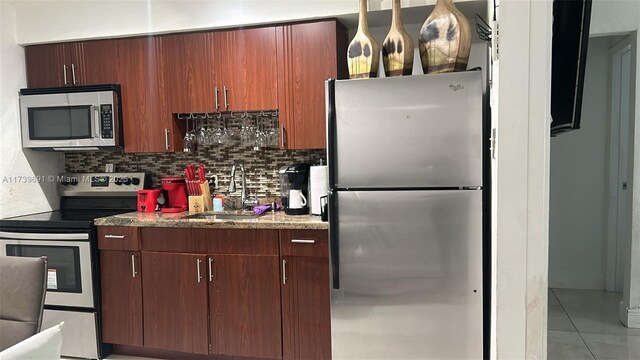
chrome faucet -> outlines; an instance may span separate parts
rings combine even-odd
[[[236,187],[235,178],[236,168],[239,168],[242,173],[241,182],[242,187],[241,194],[241,207],[243,208],[257,206],[259,201],[255,198],[248,198],[247,196],[246,173],[245,168],[243,163],[238,161],[234,161],[231,170],[231,181],[228,190],[231,194],[236,191]]]

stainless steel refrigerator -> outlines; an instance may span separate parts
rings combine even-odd
[[[331,306],[332,352],[334,359],[477,359],[483,356],[483,83],[480,70],[447,74],[356,80],[329,80],[326,84],[329,183],[329,227],[332,280]]]

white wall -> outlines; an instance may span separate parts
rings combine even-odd
[[[552,7],[550,1],[530,0],[499,0],[498,19],[500,23],[499,60],[494,62],[492,89],[492,119],[497,127],[497,152],[493,165],[497,175],[493,180],[495,223],[495,232],[492,238],[493,264],[492,282],[493,286],[492,318],[492,359],[546,359],[548,249],[550,93],[551,63]]]
[[[605,289],[606,270],[606,246],[608,202],[609,148],[608,136],[610,123],[609,100],[610,96],[609,37],[590,38],[586,67],[581,126],[579,130],[561,134],[551,140],[550,211],[549,258],[549,283],[551,287],[601,290]]]
[[[17,45],[16,39],[15,12],[14,0],[1,0],[0,5],[0,182],[0,218],[57,209],[58,205],[58,197],[54,183],[46,180],[48,175],[57,175],[62,169],[62,155],[55,153],[34,152],[29,150],[23,151],[21,144],[19,121],[18,90],[26,85],[26,81],[23,48]],[[24,183],[33,179],[34,175],[45,176],[45,183]]]
[[[124,1],[102,0],[17,0],[18,43],[27,44],[154,33],[215,28],[286,21],[293,19],[307,19],[358,13],[358,0],[278,0],[274,1],[254,0],[138,0]],[[368,0],[369,10],[386,10],[391,8],[392,0]],[[435,0],[402,0],[402,7],[415,7],[435,4]],[[470,0],[457,0],[458,3]]]
[[[625,33],[636,30],[640,21],[640,1],[636,0],[593,0],[592,5],[592,13],[590,29],[590,34],[593,36],[613,35]]]

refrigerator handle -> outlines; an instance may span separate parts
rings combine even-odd
[[[331,271],[332,275],[332,285],[333,289],[340,289],[339,278],[340,280],[339,271],[339,256],[338,229],[337,198],[332,189],[328,191],[329,223],[329,232],[330,254]]]
[[[327,162],[328,168],[329,188],[335,188],[336,184],[337,158],[336,123],[335,92],[335,79],[330,79],[325,81],[326,116],[327,152]]]

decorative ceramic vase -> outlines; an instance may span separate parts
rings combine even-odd
[[[390,30],[385,39],[382,48],[384,69],[387,77],[394,76],[411,75],[413,70],[414,50],[414,44],[410,36],[405,29],[401,17],[401,7],[400,0],[393,0],[392,7],[392,21]]]
[[[465,71],[468,61],[471,43],[471,32],[469,23],[465,16],[454,6],[453,0],[437,0],[434,9],[425,22],[420,31],[419,44],[422,66],[425,74],[432,73],[438,73],[460,71]]]
[[[362,78],[368,78],[377,77],[378,73],[379,59],[379,47],[376,41],[369,31],[367,17],[367,5],[366,0],[359,0],[359,22],[357,31],[355,36],[349,45],[347,55],[349,73],[351,79]]]

